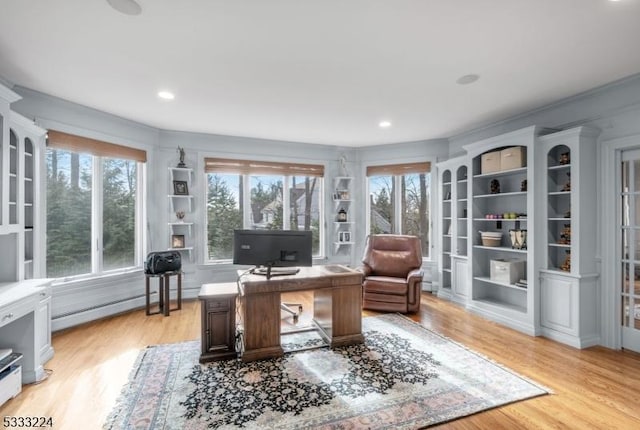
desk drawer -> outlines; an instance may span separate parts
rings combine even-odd
[[[229,310],[230,306],[230,299],[226,298],[227,299],[210,299],[205,301],[207,311],[217,311],[221,312],[224,311]]]
[[[35,301],[32,297],[28,297],[17,302],[3,307],[0,310],[0,327],[4,326],[20,318],[30,312],[33,312],[35,307]]]

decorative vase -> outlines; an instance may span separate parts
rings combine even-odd
[[[526,239],[527,241],[527,230],[519,229],[510,229],[509,232],[512,248],[513,249],[523,250],[527,248]]]
[[[518,230],[517,229],[516,234],[520,247],[519,249],[523,249],[521,250],[527,249],[527,230],[525,229],[523,230]]]

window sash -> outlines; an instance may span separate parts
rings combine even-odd
[[[384,174],[379,173],[372,175],[366,175],[370,178],[366,181],[367,191],[367,221],[366,230],[369,234],[373,234],[372,230],[373,226],[372,221],[372,215],[373,203],[371,199],[371,181],[373,177],[387,176],[391,178],[392,189],[389,197],[390,199],[392,213],[390,223],[391,233],[408,234],[404,228],[404,224],[407,214],[403,209],[402,201],[403,197],[402,178],[411,174],[430,174],[430,172],[421,171],[410,173],[403,170],[401,174],[393,175],[388,173]],[[432,240],[432,232],[430,224],[433,216],[431,212],[430,183],[427,184],[427,197],[429,204],[429,223],[427,237],[421,237],[421,240],[426,240],[430,245]],[[431,255],[429,247],[423,248],[423,258],[428,259]]]
[[[206,172],[207,177],[210,174],[218,174],[243,175],[242,183],[243,189],[241,194],[243,201],[239,204],[242,211],[242,228],[249,229],[253,228],[251,218],[251,176],[261,176],[257,174],[245,174],[237,172],[231,172],[225,171]],[[313,255],[313,259],[325,257],[324,241],[325,224],[323,203],[324,183],[323,179],[317,184],[318,200],[318,213],[320,217],[319,228],[319,238],[318,255]],[[283,203],[283,224],[280,228],[287,230],[291,228],[291,222],[290,218],[291,212],[289,194],[288,190],[291,188],[291,177],[295,175],[282,175],[283,185]],[[209,252],[208,233],[204,240],[204,246],[207,251],[207,261],[216,263],[225,262],[230,262],[231,258],[211,258]],[[294,176],[314,176],[312,175],[304,174]],[[209,232],[209,224],[205,227]],[[208,214],[206,218],[208,224]]]
[[[107,273],[114,273],[123,272],[142,265],[142,249],[144,238],[141,221],[144,217],[144,180],[146,176],[144,172],[145,163],[137,162],[136,171],[136,180],[134,224],[134,260],[132,265],[105,270],[103,242],[104,238],[104,179],[103,175],[105,158],[115,158],[136,161],[125,157],[102,157],[89,154],[84,151],[73,151],[67,148],[49,147],[49,149],[55,151],[59,150],[80,153],[91,156],[91,222],[89,251],[91,252],[89,272],[63,275],[57,278],[64,281],[89,278]]]

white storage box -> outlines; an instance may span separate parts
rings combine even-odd
[[[526,147],[517,146],[515,147],[507,148],[500,151],[500,164],[501,170],[508,170],[520,168],[526,166]]]
[[[515,259],[492,259],[490,262],[490,279],[493,281],[511,284],[513,284],[526,277],[526,261]]]
[[[489,152],[481,155],[481,173],[484,174],[488,173],[497,172],[501,170],[501,151],[492,151],[494,152]]]

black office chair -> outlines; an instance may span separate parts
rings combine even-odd
[[[299,314],[303,311],[303,307],[302,304],[298,303],[281,303],[281,310],[282,310],[292,315],[294,324],[295,323],[299,322],[298,321]],[[296,308],[297,306],[298,310],[297,312],[292,309],[292,308]]]

